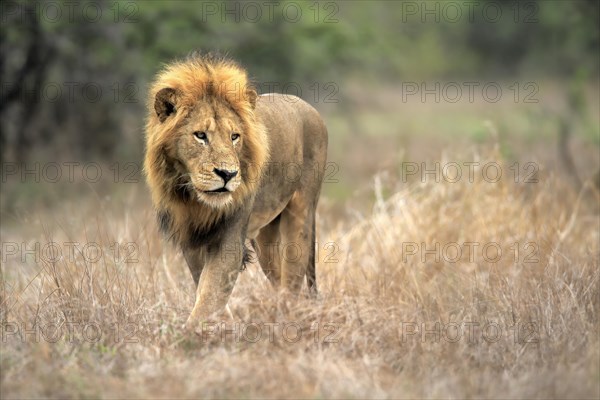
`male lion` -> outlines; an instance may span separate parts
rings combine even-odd
[[[309,290],[316,294],[315,253],[315,214],[325,166],[328,140],[326,127],[315,109],[297,97],[277,94],[258,95],[248,80],[246,71],[232,61],[215,56],[194,54],[184,61],[172,63],[159,73],[150,90],[149,113],[146,129],[146,151],[144,168],[157,212],[161,230],[180,246],[197,287],[195,304],[186,324],[191,329],[214,312],[224,309],[247,255],[245,242],[248,238],[253,244],[263,271],[275,287],[281,285],[293,292],[299,292],[306,274]],[[284,246],[296,249],[287,258],[282,252]]]

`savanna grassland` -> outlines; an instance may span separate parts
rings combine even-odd
[[[274,292],[256,262],[241,274],[226,310],[196,334],[186,334],[181,328],[194,302],[194,286],[182,256],[160,236],[142,176],[135,166],[120,164],[116,180],[112,164],[98,165],[105,177],[97,184],[81,178],[79,166],[73,182],[7,178],[2,187],[1,398],[259,398],[600,398],[600,227],[599,192],[593,177],[600,166],[598,146],[597,88],[591,91],[587,116],[569,116],[569,149],[579,183],[559,157],[560,116],[567,112],[558,87],[541,86],[538,103],[474,101],[456,103],[404,102],[393,89],[379,91],[371,100],[356,95],[358,112],[346,113],[335,104],[319,105],[330,128],[330,162],[319,208],[317,231],[317,277],[320,293],[317,299]]]

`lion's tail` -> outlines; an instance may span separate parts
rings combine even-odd
[[[310,295],[316,296],[318,292],[317,287],[316,277],[315,256],[315,245],[316,247],[315,238],[315,218],[313,218],[311,230],[311,245],[310,249],[308,265],[307,270],[307,283]]]

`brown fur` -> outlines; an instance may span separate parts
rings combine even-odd
[[[183,62],[172,63],[159,73],[150,91],[148,105],[149,113],[146,126],[146,154],[144,166],[154,205],[162,213],[168,213],[170,221],[166,230],[175,242],[184,243],[189,240],[194,229],[209,229],[222,218],[230,215],[257,191],[258,182],[257,175],[268,158],[268,142],[265,137],[265,128],[256,118],[253,108],[257,96],[244,70],[232,61],[211,56],[194,56]],[[178,133],[178,129],[194,108],[198,100],[210,97],[224,100],[220,107],[230,106],[241,118],[245,130],[243,159],[240,164],[250,166],[253,171],[242,171],[242,174],[253,174],[255,179],[245,180],[233,194],[234,202],[223,209],[215,209],[199,202],[183,201],[173,194],[173,188],[177,186],[179,176],[172,163],[173,139]],[[155,110],[157,93],[166,88],[173,89],[171,96],[176,104],[176,111],[172,118],[161,121]]]
[[[159,73],[150,91],[146,141],[145,171],[162,230],[180,246],[197,288],[195,304],[186,325],[192,329],[198,322],[224,307],[248,254],[245,244],[248,239],[253,243],[262,269],[275,287],[281,285],[296,293],[306,277],[310,291],[316,293],[315,252],[315,214],[325,167],[327,148],[327,130],[317,111],[298,97],[273,94],[258,96],[249,83],[246,72],[234,62],[220,58],[195,55],[185,61],[171,64]],[[292,259],[281,254],[288,244],[293,244],[298,254]],[[299,173],[296,179],[289,179],[288,166]]]

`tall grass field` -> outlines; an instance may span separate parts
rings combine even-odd
[[[226,310],[191,334],[181,329],[194,303],[193,281],[181,253],[160,235],[139,164],[95,164],[103,177],[97,184],[76,165],[73,180],[64,175],[55,183],[48,168],[39,179],[7,170],[2,195],[0,314],[2,324],[0,394],[3,399],[42,398],[594,398],[600,398],[600,195],[593,177],[599,166],[597,139],[577,133],[568,144],[581,182],[577,184],[557,156],[557,126],[552,118],[518,104],[500,105],[433,106],[419,103],[398,108],[376,105],[348,119],[331,107],[324,112],[330,131],[330,167],[319,205],[316,244],[318,298],[275,291],[254,259],[240,275]],[[294,244],[280,244],[285,257],[294,257]]]

